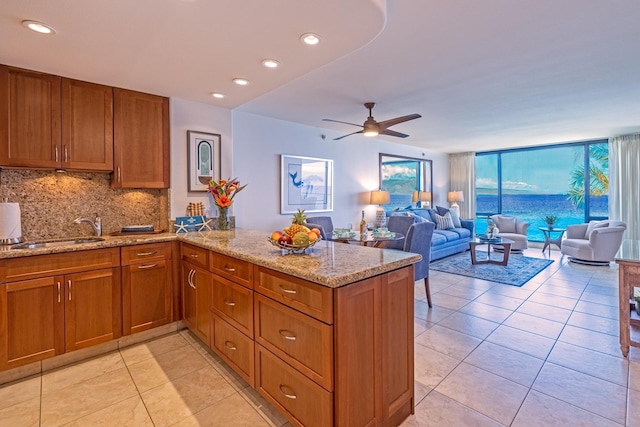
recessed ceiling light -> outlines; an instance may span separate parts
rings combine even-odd
[[[225,98],[225,95],[221,93],[220,93],[215,92],[211,93],[211,96],[215,98],[220,99]]]
[[[46,34],[55,34],[56,30],[52,27],[46,24],[37,21],[29,20],[23,20],[22,25],[30,29],[39,33]]]
[[[249,84],[249,82],[247,79],[239,78],[235,78],[234,77],[233,82],[238,85],[244,86]]]
[[[265,59],[262,61],[262,65],[268,68],[277,68],[280,64],[279,62],[273,59]]]
[[[304,33],[300,38],[302,42],[308,45],[316,45],[320,42],[320,38],[317,34],[309,33]]]

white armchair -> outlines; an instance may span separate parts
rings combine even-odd
[[[498,236],[515,241],[514,242],[511,247],[511,252],[522,253],[523,250],[528,248],[528,239],[527,234],[530,223],[517,219],[514,217],[497,214],[490,217],[494,222],[499,231]],[[496,245],[495,249],[504,249],[500,246]]]
[[[608,265],[614,258],[616,253],[620,247],[624,232],[626,229],[626,224],[620,221],[614,221],[607,220],[603,221],[592,221],[587,224],[570,225],[566,227],[566,238],[562,241],[561,248],[561,252],[569,257],[569,260],[573,262],[592,265]]]

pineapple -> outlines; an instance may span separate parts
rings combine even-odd
[[[286,234],[292,237],[297,233],[303,231],[308,232],[309,229],[303,225],[306,219],[306,215],[303,210],[298,209],[298,212],[293,215],[292,219],[292,223],[289,227],[285,228]]]

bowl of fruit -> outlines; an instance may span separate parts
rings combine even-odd
[[[283,229],[283,231],[278,230],[273,232],[268,238],[269,242],[278,248],[286,250],[290,252],[304,252],[307,248],[311,247],[321,240],[321,231],[317,228],[311,229],[304,225],[306,218],[303,210],[300,210],[293,216],[291,225]]]

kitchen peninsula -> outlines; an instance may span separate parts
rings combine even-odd
[[[149,253],[181,272],[180,286],[173,286],[174,321],[180,319],[208,346],[295,425],[397,425],[413,411],[413,265],[421,257],[414,254],[321,241],[305,254],[286,254],[269,243],[263,232],[236,229],[229,231],[125,237],[106,237],[104,241],[70,246],[0,251],[1,301],[4,313],[0,322],[3,340],[0,349],[3,366],[12,350],[8,348],[6,329],[10,322],[5,305],[9,302],[7,288],[20,283],[45,280],[37,277],[13,283],[7,275],[11,263],[33,257],[63,256],[71,251],[75,259],[88,259],[96,253],[108,256],[107,262],[99,267],[116,277],[122,267],[122,289],[126,288],[125,265],[136,266],[135,257]],[[117,276],[113,281],[114,314],[118,312],[121,280]],[[169,245],[173,252],[161,254],[162,250],[135,251],[149,245]],[[51,301],[58,302],[56,283],[54,279],[49,286]],[[123,333],[121,327],[106,339],[115,339]],[[65,274],[71,275],[74,268],[62,265]],[[48,276],[60,277],[55,271],[49,270]],[[122,324],[113,314],[113,324]]]

